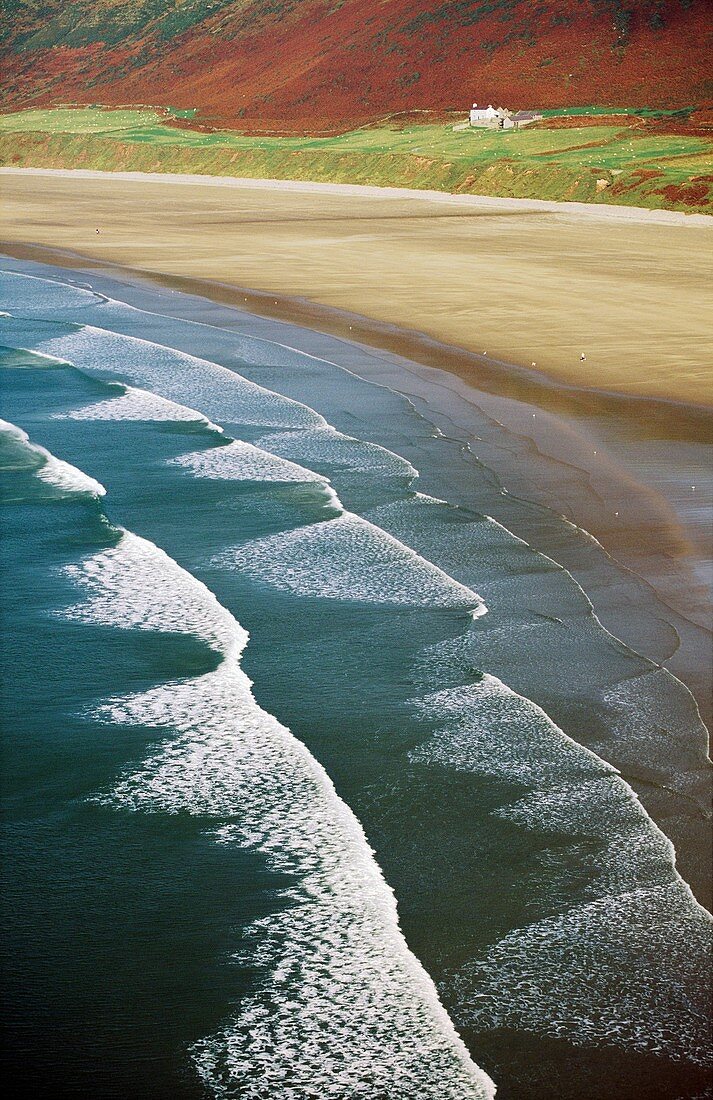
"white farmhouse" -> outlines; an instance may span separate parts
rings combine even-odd
[[[469,114],[469,123],[464,124],[467,129],[468,124],[472,127],[510,130],[517,129],[542,119],[542,115],[534,112],[521,111],[514,114],[509,110],[501,107],[495,108],[491,105],[480,107],[475,102]]]
[[[505,117],[506,112],[501,109],[496,109],[490,104],[487,108],[479,107],[477,103],[474,103],[470,112],[470,122],[471,126],[498,126],[501,119]]]

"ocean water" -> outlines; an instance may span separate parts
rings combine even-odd
[[[193,324],[126,304],[68,278],[31,276],[15,266],[2,274],[0,471],[3,490],[4,752],[5,984],[9,1078],[21,1092],[50,1096],[395,1099],[442,1097],[681,1098],[704,1096],[710,1069],[709,1014],[710,919],[679,872],[672,837],[701,828],[706,739],[693,699],[673,676],[606,633],[573,577],[485,514],[452,505],[418,489],[430,463],[461,460],[409,401],[338,366],[235,331]],[[631,771],[667,800],[658,825],[633,790]]]

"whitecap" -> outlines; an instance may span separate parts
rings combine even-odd
[[[215,564],[239,570],[253,578],[282,590],[302,596],[394,605],[457,608],[485,612],[483,602],[474,591],[462,585],[389,534],[353,513],[347,512],[338,517],[252,541],[243,546],[226,551],[216,557]]]
[[[528,784],[562,782],[564,778],[614,773],[613,769],[593,753],[566,736],[540,707],[514,692],[494,676],[485,673],[477,682],[444,689],[415,700],[414,704],[421,713],[435,718],[444,725],[428,740],[410,752],[410,759],[415,763],[432,764]]]
[[[106,490],[103,485],[72,465],[57,458],[44,448],[37,444],[31,442],[27,434],[17,426],[0,419],[0,431],[22,447],[32,459],[36,478],[65,494],[88,494],[98,497],[105,496]]]
[[[670,841],[651,821],[636,795],[626,783],[616,776],[584,779],[548,789],[535,790],[524,798],[494,810],[495,815],[514,822],[536,832],[552,833],[572,846],[577,846],[579,868],[591,876],[581,887],[585,897],[611,897],[647,886],[665,885],[676,879],[673,864],[674,852]]]
[[[118,544],[66,570],[86,595],[69,613],[71,618],[127,628],[183,632],[198,636],[224,656],[216,671],[105,702],[95,712],[103,721],[151,725],[169,732],[169,738],[98,800],[109,806],[147,812],[197,815],[211,825],[218,841],[260,851],[272,867],[294,875],[294,884],[272,913],[253,924],[241,957],[261,974],[252,993],[242,998],[233,1015],[218,1032],[196,1043],[192,1052],[199,1075],[215,1095],[260,1100],[268,1095],[304,1100],[319,1095],[341,1100],[379,1096],[418,1097],[428,1100],[486,1100],[495,1094],[491,1080],[473,1063],[440,1003],[433,983],[407,947],[399,928],[394,896],[384,880],[357,819],[339,797],[323,768],[282,724],[257,706],[238,660],[248,635],[207,589],[154,545],[125,532]]]
[[[265,427],[306,427],[325,426],[324,418],[305,405],[275,393],[218,364],[160,344],[88,325],[62,335],[39,341],[37,346],[41,351],[66,358],[78,368],[92,374],[108,375],[136,387],[146,388],[172,401],[200,411],[206,417],[222,423],[252,424]]]
[[[200,412],[145,390],[130,386],[124,386],[114,383],[106,384],[116,388],[116,396],[62,413],[54,414],[55,419],[156,422],[200,422],[213,431],[223,434],[223,429],[210,421]]]
[[[710,915],[698,904],[676,870],[673,845],[650,819],[629,785],[599,756],[573,741],[535,704],[512,691],[491,675],[474,682],[430,693],[414,703],[421,712],[438,720],[441,729],[409,754],[414,763],[474,773],[516,783],[530,792],[493,810],[493,815],[541,835],[542,845],[534,864],[542,876],[536,904],[551,904],[548,893],[564,875],[567,885],[555,908],[567,907],[563,912],[513,930],[451,976],[458,1023],[479,1030],[510,1028],[581,1044],[611,1044],[673,1058],[704,1061],[707,1056],[707,972],[711,940]]]
[[[186,468],[198,477],[213,479],[259,482],[293,482],[304,483],[315,482],[321,485],[329,485],[328,479],[320,474],[268,452],[257,446],[235,439],[226,446],[185,454],[171,460],[171,464]]]
[[[710,954],[710,919],[703,909],[693,904],[687,888],[680,880],[612,897],[608,896],[511,932],[474,962],[467,964],[452,977],[460,1005],[456,1018],[460,1024],[482,1030],[509,1028],[569,1041],[575,1045],[611,1045],[704,1064],[710,1063],[708,965]]]
[[[353,473],[376,472],[405,479],[409,482],[418,476],[418,472],[409,461],[384,447],[346,435],[329,426],[309,429],[298,432],[282,432],[263,437],[257,441],[259,445],[273,453],[295,461],[300,461],[310,464],[323,464],[348,470]]]

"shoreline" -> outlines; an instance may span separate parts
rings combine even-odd
[[[199,185],[342,196],[360,198],[419,199],[426,202],[436,202],[459,206],[496,209],[507,212],[530,212],[564,214],[651,224],[684,226],[713,229],[713,215],[609,203],[591,203],[456,193],[438,190],[299,180],[272,179],[268,178],[171,173],[153,173],[130,171],[107,171],[95,169],[73,169],[0,166],[0,175],[43,176],[92,180],[117,179],[126,182],[169,182],[177,185],[192,186]]]
[[[96,261],[86,267],[33,264],[20,260],[17,269],[46,278],[62,278],[62,269],[72,273],[68,281],[126,303],[150,317],[187,322],[182,335],[169,328],[172,346],[240,370],[240,361],[225,352],[232,334],[264,344],[289,348],[404,397],[433,429],[433,462],[420,465],[416,491],[491,517],[533,548],[556,562],[579,586],[599,625],[608,633],[615,652],[621,653],[620,640],[633,655],[643,656],[655,676],[661,668],[671,671],[689,690],[687,706],[705,722],[711,720],[705,704],[709,699],[711,634],[666,599],[653,577],[630,569],[590,536],[584,521],[600,497],[601,485],[595,485],[571,448],[582,442],[558,416],[552,415],[543,426],[547,437],[556,441],[549,455],[538,449],[503,412],[519,403],[473,391],[452,374],[413,364],[390,353],[375,354],[359,344],[217,303],[198,285],[191,294],[168,291],[140,272],[99,271]],[[584,692],[585,741],[616,765],[679,851],[685,881],[695,881],[697,898],[708,905],[707,822],[691,809],[700,795],[680,788],[673,775],[661,774],[638,754],[625,753],[619,760],[616,745],[607,743],[608,714],[595,694]],[[565,685],[560,689],[544,688],[533,696],[559,726],[567,731],[584,719]],[[645,488],[614,470],[613,474],[625,488],[627,505],[637,517]],[[656,567],[658,560],[649,539],[643,539],[644,563]],[[548,493],[526,495],[543,476],[549,480]],[[687,595],[691,580],[680,562],[678,583]],[[578,509],[581,526],[564,514],[572,504]],[[136,317],[137,333],[146,331],[140,312]],[[366,421],[360,421],[360,434],[368,440]],[[153,337],[162,343],[160,325]],[[630,527],[640,534],[638,518]],[[604,740],[599,749],[596,730]],[[524,476],[535,480],[519,485]],[[706,782],[701,774],[695,788]]]
[[[332,360],[360,376],[396,390],[422,406],[437,429],[476,454],[484,444],[471,425],[476,412],[489,418],[495,430],[517,440],[521,454],[499,453],[497,475],[508,486],[499,521],[577,575],[605,626],[636,650],[647,649],[648,656],[671,670],[692,690],[704,721],[710,725],[708,653],[711,647],[709,598],[695,583],[689,562],[704,552],[665,499],[605,455],[594,461],[586,433],[596,411],[607,419],[630,411],[635,398],[606,400],[595,411],[589,393],[580,395],[588,415],[584,419],[581,404],[574,419],[565,417],[555,383],[535,390],[536,403],[526,404],[522,394],[479,388],[438,362],[425,363],[408,354],[411,345],[398,342],[395,350],[367,344],[340,318],[340,325],[316,327],[286,298],[262,311],[254,308],[266,295],[243,295],[240,289],[206,281],[153,273],[50,248],[3,246],[14,257],[65,269],[80,275],[95,272],[141,294],[142,287],[161,287],[199,300],[201,317],[211,302],[221,312],[250,317],[266,335],[255,337]],[[666,426],[671,443],[703,440],[709,419],[707,411],[678,406],[676,419],[664,404],[658,425]],[[563,548],[526,515],[519,530],[506,516],[520,498],[551,517],[556,526],[564,520],[573,530],[571,547]],[[579,561],[585,541],[595,543],[593,554],[610,560],[610,576],[594,578],[588,558]],[[613,525],[607,517],[612,494],[620,495],[628,520]],[[466,487],[451,485],[447,495],[451,502],[471,506]],[[582,474],[574,488],[569,482],[572,470]],[[621,596],[622,571],[625,576],[626,599]],[[170,317],[170,297],[161,304]],[[662,620],[653,633],[650,619]],[[566,408],[573,409],[568,394]]]
[[[620,216],[596,221],[550,204],[546,212],[508,205],[526,200],[500,200],[400,191],[385,196],[377,189],[344,185],[268,184],[210,177],[207,184],[185,177],[128,175],[108,173],[18,170],[3,174],[6,247],[30,245],[123,267],[188,289],[193,279],[213,286],[212,294],[240,295],[251,310],[300,321],[458,374],[481,389],[496,387],[528,400],[547,387],[577,403],[639,401],[645,416],[699,413],[708,432],[713,411],[713,343],[703,298],[713,277],[708,251],[675,224]]]
[[[158,572],[153,549],[147,567],[132,555],[116,581],[114,568],[100,591],[108,590],[119,627],[126,618],[121,593],[138,591],[139,626],[147,624],[141,609],[161,580],[162,606],[149,623],[165,630],[173,613],[171,575],[162,566],[180,561],[184,573],[240,622],[251,638],[241,675],[249,678],[257,706],[290,729],[329,776],[343,803],[353,810],[398,905],[401,928],[409,948],[441,989],[443,1002],[478,1065],[483,1065],[514,1094],[534,1088],[543,1099],[551,1092],[551,1079],[560,1072],[572,1097],[591,1079],[602,1080],[601,1068],[611,1065],[611,1079],[624,1096],[643,1079],[658,1083],[663,1073],[674,1079],[696,1077],[695,1095],[703,1071],[673,1062],[670,1072],[658,1036],[672,1034],[683,1056],[702,1047],[687,1041],[689,1029],[696,1039],[701,1031],[689,1005],[698,1006],[700,995],[696,967],[679,999],[684,1009],[682,1028],[675,1027],[679,1017],[664,1017],[666,1032],[649,1013],[650,990],[665,981],[677,992],[689,953],[670,932],[672,918],[685,929],[692,949],[698,951],[698,925],[707,919],[701,907],[709,906],[709,821],[705,820],[704,739],[691,698],[681,684],[638,661],[598,629],[568,574],[546,568],[502,532],[495,532],[498,551],[489,552],[490,534],[482,544],[483,526],[438,505],[439,517],[422,517],[429,499],[411,500],[413,488],[430,494],[440,483],[480,494],[489,513],[489,489],[461,446],[460,422],[470,421],[470,435],[484,427],[472,408],[443,401],[440,384],[424,370],[426,410],[416,409],[390,391],[392,383],[403,379],[399,361],[366,356],[361,347],[215,305],[209,298],[172,294],[138,274],[130,284],[128,278],[5,260],[2,267],[52,280],[44,284],[9,278],[8,307],[19,321],[6,321],[13,334],[6,342],[52,352],[83,373],[98,375],[99,386],[82,384],[72,367],[61,373],[14,371],[17,398],[8,397],[20,423],[35,424],[37,441],[104,480],[109,492],[108,516],[158,550]],[[360,589],[363,565],[371,560],[356,547],[339,550],[347,573],[333,603],[313,603],[310,596],[321,592],[322,579],[334,577],[331,552],[299,550],[296,563],[291,550],[286,571],[279,546],[292,545],[292,532],[305,525],[323,547],[320,524],[333,515],[322,511],[322,493],[259,482],[250,486],[200,482],[175,457],[197,447],[216,473],[226,455],[217,436],[173,419],[179,409],[167,407],[169,422],[122,423],[118,420],[91,423],[70,413],[107,394],[106,384],[117,377],[123,382],[146,387],[144,414],[156,409],[149,392],[190,405],[189,416],[213,415],[232,438],[250,440],[276,452],[293,416],[275,403],[274,393],[305,400],[304,408],[324,415],[326,431],[353,431],[355,441],[380,436],[422,473],[411,484],[408,466],[396,485],[389,461],[385,476],[352,457],[341,472],[330,447],[321,457],[310,453],[311,414],[303,425],[310,434],[295,443],[293,458],[325,465],[346,508],[389,531],[393,524],[392,499],[400,516],[414,505],[421,518],[411,529],[390,531],[429,560],[452,564],[448,576],[463,582],[485,582],[490,614],[471,625],[459,609],[401,610],[381,606],[378,576],[372,606],[368,608],[370,588]],[[139,701],[133,713],[137,734],[149,755],[135,773],[103,752],[105,737],[81,737],[94,752],[87,771],[94,790],[95,757],[105,772],[138,778],[117,789],[130,794],[143,785],[165,801],[157,806],[175,810],[174,787],[186,794],[188,810],[197,809],[199,835],[206,813],[231,814],[230,792],[237,789],[236,813],[241,812],[240,780],[248,773],[234,771],[234,741],[241,742],[241,725],[235,726],[231,706],[231,684],[218,679],[213,699],[202,691],[207,650],[187,642],[169,652],[171,679],[166,680],[166,660],[158,667],[159,689],[139,694],[135,691],[136,656],[145,656],[153,677],[155,644],[145,632],[135,638],[125,631],[122,640],[132,647],[130,664],[115,661],[115,647],[101,645],[72,698],[113,699],[125,686],[115,681],[127,667],[131,697]],[[634,1054],[609,1044],[609,1029],[591,1058],[578,1042],[589,1040],[590,1000],[567,1001],[574,1047],[561,1040],[559,1003],[547,1009],[558,1030],[553,1042],[540,1021],[537,999],[533,1018],[514,1016],[510,1030],[463,1014],[483,988],[477,983],[462,985],[459,978],[470,979],[474,961],[487,968],[485,992],[491,992],[489,973],[505,959],[505,979],[492,989],[494,1006],[517,992],[524,978],[527,997],[534,981],[551,981],[553,951],[564,958],[566,980],[574,969],[574,990],[586,985],[593,958],[605,981],[596,984],[596,1009],[606,1023],[620,1019],[609,1008],[608,990],[618,991],[623,965],[641,978],[643,994],[620,1018],[633,1020]],[[169,863],[159,865],[158,889],[174,867],[187,866],[195,890],[181,904],[199,942],[205,940],[203,912],[226,914],[200,965],[225,958],[226,933],[235,934],[235,890],[225,891],[226,864],[222,856],[212,877],[194,883],[195,828],[168,838]],[[244,857],[234,854],[227,870],[244,882],[247,901],[243,909],[251,920],[256,909],[255,890],[266,884],[268,900],[274,896],[274,881],[254,859],[254,844]],[[31,597],[42,577],[57,573],[53,557],[25,553],[28,531],[21,503],[18,549],[20,576]],[[167,768],[155,749],[157,697],[165,726],[188,729],[187,773],[180,757],[178,783],[171,741]],[[267,401],[267,409],[232,399],[234,387],[225,365],[265,388],[257,401]],[[167,847],[165,827],[144,814],[133,846],[141,853],[156,840],[162,853]],[[177,626],[206,633],[202,605],[186,620],[188,600],[182,580],[175,601]],[[235,978],[228,974],[223,985],[210,969],[204,986],[215,1017],[214,998],[235,998]],[[60,728],[67,705],[62,689],[64,666],[60,660],[46,694],[55,707]],[[316,577],[317,589],[298,580],[291,594],[271,593],[271,584],[288,574],[294,561],[298,578]],[[32,508],[40,552],[46,543],[56,556],[54,533],[45,516]],[[667,745],[658,735],[667,717],[667,702],[680,725],[679,740]],[[126,828],[120,819],[101,865],[116,866],[110,850],[126,846]],[[411,587],[411,557],[402,572],[401,560],[394,563],[394,571],[419,603],[421,586]],[[642,915],[646,930],[645,945],[654,942],[651,965],[641,971]],[[313,361],[278,351],[298,341],[309,346]],[[75,533],[73,559],[86,563],[84,527]],[[535,809],[525,820],[498,812],[514,804]],[[66,557],[66,516],[57,514],[60,556]],[[552,828],[552,797],[556,806],[565,804],[564,829]],[[532,1086],[532,1065],[539,1065],[543,1041],[549,1064]],[[548,698],[560,706],[538,714],[527,701]],[[609,710],[597,708],[622,685],[626,695]],[[309,788],[297,811],[309,820],[314,799]],[[641,1047],[649,1032],[641,1029],[652,1018],[652,1057]],[[179,355],[190,348],[205,358],[186,365]],[[97,554],[91,526],[88,531],[91,572]],[[198,685],[198,691],[171,691],[172,685],[185,682]],[[456,414],[451,432],[430,430]],[[136,890],[131,882],[124,892],[130,914]],[[147,967],[141,954],[132,972],[140,978]],[[195,984],[195,965],[185,968],[188,989]],[[285,773],[278,737],[276,775]],[[196,1032],[193,1007],[187,1028],[192,1042]],[[32,661],[20,662],[32,687]],[[356,379],[372,373],[380,389]],[[47,346],[46,340],[66,334],[66,343]],[[62,421],[51,414],[59,407],[71,415]],[[233,558],[236,537],[246,556]],[[267,729],[268,749],[274,750],[274,729]],[[95,326],[92,337],[81,333],[83,323]],[[69,771],[69,796],[73,795],[75,769]],[[125,738],[119,738],[117,752],[126,757]],[[42,319],[25,327],[23,314]],[[607,759],[618,774],[600,770]],[[174,1050],[176,1029],[172,1016],[170,1038]],[[264,819],[264,798],[254,812]],[[583,745],[595,753],[594,761],[578,747]],[[94,936],[101,956],[105,938]],[[261,562],[271,572],[251,572]],[[485,671],[485,693],[476,687]],[[473,719],[474,734],[461,736]],[[215,786],[217,802],[205,803]],[[196,900],[207,896],[209,900],[196,910]],[[173,361],[161,349],[179,352]],[[77,627],[68,624],[70,644]],[[327,366],[329,353],[340,368]],[[56,602],[53,587],[45,603]],[[432,750],[445,742],[443,756]],[[123,866],[119,860],[117,881],[122,880]],[[214,1024],[199,1033],[214,1034]],[[119,730],[126,714],[118,713]],[[293,781],[287,766],[287,788]],[[164,952],[157,956],[164,970]],[[101,679],[93,670],[100,663]]]
[[[709,404],[575,385],[504,360],[494,358],[441,342],[424,333],[295,296],[192,276],[183,276],[129,265],[54,246],[0,239],[0,252],[18,259],[26,259],[74,270],[77,263],[86,270],[95,269],[124,274],[130,278],[145,278],[155,284],[184,293],[203,295],[218,303],[271,319],[304,326],[328,335],[353,342],[453,374],[469,385],[476,385],[469,376],[477,370],[477,389],[526,401],[544,400],[563,410],[592,409],[593,404],[604,412],[628,414],[631,409],[670,427],[673,423],[693,438],[708,439],[713,428],[713,395]]]

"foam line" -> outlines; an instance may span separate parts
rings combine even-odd
[[[329,484],[327,478],[306,468],[246,442],[235,440],[226,446],[185,454],[171,460],[171,464],[190,470],[197,477],[220,480],[230,480],[256,482],[288,482]]]
[[[557,859],[557,845],[577,853],[584,880],[578,905],[570,883],[566,910],[511,931],[454,975],[462,1022],[473,1028],[509,1027],[579,1043],[612,1044],[703,1061],[704,1039],[696,982],[706,961],[710,922],[676,871],[674,848],[646,815],[631,789],[605,761],[568,738],[541,709],[489,676],[477,683],[436,691],[421,701],[421,709],[444,724],[433,737],[410,754],[412,763],[464,770],[520,784],[520,794],[494,812],[497,818],[543,835],[543,859]],[[256,927],[252,960],[268,967],[265,983],[221,1034],[197,1045],[194,1052],[204,1078],[219,1093],[259,1096],[260,1079],[271,1094],[287,1095],[284,1057],[274,1063],[275,1038],[287,1050],[297,1029],[308,1066],[295,1088],[313,1088],[307,1075],[328,1067],[331,1078],[317,1077],[317,1091],[334,1083],[342,1096],[340,1068],[301,1021],[316,1008],[334,1025],[337,1041],[359,1064],[364,1097],[386,1091],[385,1077],[374,1077],[351,1040],[344,998],[360,980],[338,954],[314,951],[321,933],[336,934],[343,948],[368,961],[368,970],[384,967],[384,1012],[400,1004],[401,976],[362,944],[359,914],[350,909],[352,894],[329,877],[338,862],[310,813],[322,772],[306,751],[307,779],[295,763],[289,733],[256,707],[237,659],[247,636],[233,634],[232,617],[213,619],[201,602],[182,589],[179,627],[168,584],[164,601],[160,568],[150,584],[152,606],[147,608],[135,579],[132,594],[122,593],[120,556],[109,551],[75,579],[90,590],[90,599],[70,612],[76,617],[138,628],[194,632],[225,657],[216,673],[106,703],[102,718],[170,727],[178,735],[122,781],[106,801],[135,809],[194,813],[216,819],[221,840],[253,846],[277,866],[300,876],[290,908]],[[372,524],[348,513],[334,520],[259,540],[224,555],[220,562],[295,594],[460,607],[472,591]],[[276,458],[411,478],[417,471],[393,452],[338,433],[313,411],[249,383],[214,415],[279,429],[257,441]],[[219,367],[147,342],[119,336],[109,350],[110,368],[122,375],[129,368],[176,397],[193,394],[197,408],[217,408]],[[308,838],[296,847],[280,830],[294,824],[297,833],[308,823],[322,847],[318,852]],[[398,522],[399,503],[373,513],[378,523]],[[348,924],[330,924],[329,899],[336,899]],[[411,1075],[405,1095],[435,1096]],[[132,571],[152,575],[147,560],[137,550]],[[371,1059],[380,1057],[382,1039],[372,1038],[365,1049]],[[84,338],[114,336],[103,329],[84,328]],[[296,966],[303,966],[303,985],[291,984]],[[622,974],[642,976],[622,989]],[[372,899],[372,881],[364,870],[367,898]],[[418,496],[420,503],[437,507],[437,500]],[[278,743],[283,753],[277,765],[272,755]],[[400,1043],[402,1015],[392,1038]],[[482,582],[483,561],[478,559],[476,577]],[[80,349],[82,332],[70,337]]]
[[[258,439],[258,444],[273,453],[292,460],[329,465],[355,473],[377,472],[383,475],[404,478],[408,483],[418,476],[418,472],[409,461],[382,446],[357,439],[340,432],[328,425],[318,428],[307,429],[297,432],[280,432]]]
[[[35,474],[43,482],[67,494],[89,494],[96,497],[105,496],[106,490],[100,483],[72,465],[57,458],[44,448],[31,442],[27,434],[17,426],[4,420],[0,420],[0,431],[22,447],[26,452],[37,460]]]
[[[616,770],[592,752],[574,741],[561,731],[540,707],[514,692],[494,676],[485,673],[477,682],[444,689],[415,700],[415,705],[421,713],[436,718],[443,726],[433,737],[409,753],[414,762],[441,765],[447,767],[535,785],[560,782],[566,777],[574,781],[590,775],[613,775]]]
[[[6,287],[4,293],[3,306],[10,310],[16,310],[20,313],[48,309],[70,309],[94,306],[108,301],[106,296],[90,289],[74,286],[67,281],[11,271],[3,270],[2,275],[11,288],[16,286],[20,295],[13,301]]]
[[[494,1096],[494,1084],[471,1060],[439,1000],[432,981],[408,949],[399,928],[395,900],[380,871],[359,822],[339,797],[323,768],[283,725],[256,704],[239,660],[248,635],[208,589],[153,544],[125,532],[117,545],[66,569],[84,595],[66,614],[73,619],[126,628],[180,632],[198,636],[223,656],[216,671],[105,702],[96,713],[103,721],[151,725],[167,731],[168,739],[99,801],[133,811],[196,814],[210,823],[221,843],[236,844],[262,853],[270,866],[293,875],[294,883],[280,908],[253,925],[245,960],[261,970],[258,986],[219,1032],[197,1043],[192,1052],[200,1076],[214,1095],[255,1100],[269,1095],[305,1098],[321,1094],[344,1098],[393,1095],[393,1083],[398,1080],[398,1095],[433,1100],[485,1100]]]
[[[326,420],[308,406],[275,393],[218,364],[151,341],[115,333],[110,330],[84,324],[78,330],[39,342],[38,346],[43,352],[69,359],[76,367],[96,374],[96,348],[99,343],[102,349],[101,372],[103,377],[109,374],[136,387],[144,387],[182,405],[198,409],[207,417],[226,423],[252,424],[267,427],[326,427]]]
[[[487,610],[482,600],[473,590],[462,585],[385,531],[351,512],[345,512],[339,517],[258,539],[222,553],[215,558],[216,565],[237,569],[262,582],[296,595],[392,605],[459,608],[481,616]]]
[[[679,881],[606,897],[516,930],[499,941],[480,959],[463,967],[453,978],[459,1002],[458,1023],[480,1029],[510,1028],[554,1038],[566,1037],[573,1045],[611,1045],[700,1064],[711,1064],[708,1017],[709,991],[704,971],[710,956],[710,925],[703,910],[690,904],[688,889]]]
[[[709,1060],[707,971],[711,945],[711,918],[676,871],[674,846],[649,817],[631,788],[607,762],[568,737],[539,707],[486,674],[477,682],[436,691],[416,701],[417,708],[441,722],[441,729],[409,755],[413,763],[475,773],[521,784],[530,792],[494,810],[494,815],[550,838],[541,864],[555,875],[559,851],[564,853],[566,875],[576,855],[581,886],[568,885],[565,911],[513,930],[451,976],[458,1004],[457,1022],[479,1030],[509,1028],[567,1040],[576,1045],[607,1044],[698,1062]]]
[[[211,430],[223,434],[223,429],[210,421],[202,413],[143,389],[107,382],[108,386],[116,387],[116,396],[59,414],[55,414],[54,418],[61,419],[88,420],[162,422],[200,422]]]

